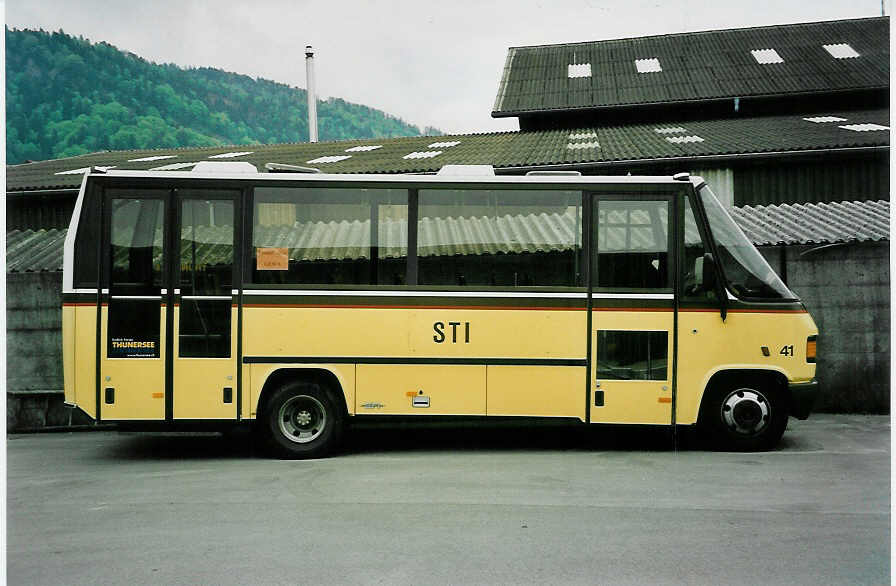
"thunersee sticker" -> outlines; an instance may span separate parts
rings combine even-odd
[[[158,345],[158,340],[137,340],[129,338],[112,338],[110,342],[108,354],[110,358],[159,358]]]

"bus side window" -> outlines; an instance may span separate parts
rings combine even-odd
[[[690,197],[684,197],[684,244],[682,274],[682,296],[686,298],[699,299],[715,298],[715,292],[703,286],[705,282],[703,259],[707,250],[700,232]]]
[[[127,197],[113,197],[108,200],[111,208],[108,247],[107,253],[110,262],[109,289],[107,354],[108,358],[159,358],[161,345],[160,328],[160,297],[151,298],[161,293],[165,202],[157,197],[136,198],[127,193]]]
[[[627,331],[599,330],[597,345],[597,380],[668,380],[668,331]]]
[[[402,285],[406,283],[407,253],[408,191],[401,189],[268,187],[257,187],[255,191],[255,203],[250,263],[252,283],[260,284],[311,285]]]
[[[162,273],[162,251],[164,216],[164,202],[160,199],[150,199],[116,198],[111,200],[111,229],[110,233],[111,273],[110,287],[113,294],[138,295],[142,294],[157,295],[161,287]]]
[[[596,259],[597,287],[615,289],[662,289],[671,287],[669,271],[669,242],[668,233],[669,205],[666,200],[621,200],[603,199],[598,202],[596,229],[597,254]]]
[[[580,263],[582,212],[580,191],[521,189],[511,190],[489,189],[420,189],[419,204],[417,252],[419,260],[419,285],[507,288],[549,286],[569,287],[579,285],[581,273]]]
[[[86,193],[78,223],[75,241],[74,266],[73,284],[75,288],[85,288],[92,289],[97,287],[98,277],[98,247],[100,242],[101,198],[101,190],[93,184],[89,184]]]
[[[227,298],[233,285],[234,203],[228,199],[197,199],[186,199],[181,202],[181,230],[178,261],[179,273],[178,283],[184,297],[180,300],[179,339],[179,357],[231,357],[231,301]],[[222,296],[226,299],[199,299],[198,296]],[[214,192],[198,193],[213,198]]]

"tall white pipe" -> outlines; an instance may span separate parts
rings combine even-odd
[[[305,52],[306,58],[306,78],[307,92],[308,112],[309,142],[314,143],[318,142],[318,131],[316,102],[317,102],[314,78],[314,69],[313,58],[314,54],[312,46],[308,45]]]

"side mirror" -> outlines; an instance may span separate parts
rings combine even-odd
[[[718,275],[716,264],[711,253],[705,253],[702,259],[703,286],[706,291],[710,290],[715,291],[720,305],[720,313],[723,323],[727,317],[727,304],[728,300],[724,285]]]

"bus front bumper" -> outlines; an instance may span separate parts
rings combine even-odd
[[[803,420],[807,419],[817,397],[819,388],[819,382],[814,378],[811,382],[789,383],[790,401],[790,415],[798,419]]]

